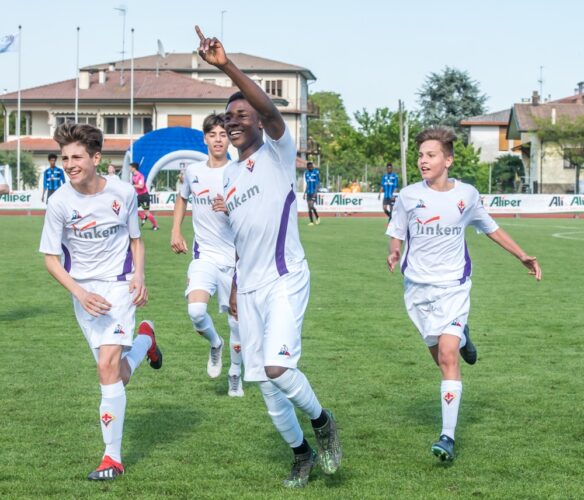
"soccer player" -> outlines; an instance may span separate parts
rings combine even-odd
[[[395,201],[394,193],[398,186],[398,175],[393,172],[393,167],[392,163],[388,163],[386,167],[387,169],[386,173],[382,176],[380,190],[378,197],[379,200],[382,191],[384,195],[382,204],[383,210],[388,218],[389,223],[391,220],[393,208]]]
[[[471,261],[465,241],[465,227],[472,225],[517,258],[539,282],[542,276],[540,267],[535,257],[528,256],[521,248],[487,213],[481,202],[480,196],[475,187],[447,177],[453,161],[455,134],[447,128],[425,129],[415,138],[419,149],[418,164],[423,180],[402,190],[395,206],[394,216],[386,232],[391,237],[387,262],[392,273],[401,257],[401,269],[404,276],[404,298],[409,317],[419,331],[442,375],[440,390],[442,410],[442,429],[439,440],[431,446],[431,452],[442,460],[453,461],[455,432],[462,391],[461,373],[459,363],[459,351],[466,363],[475,364],[478,353],[471,341],[467,324],[470,307],[471,273]],[[407,239],[407,249],[403,258],[401,254],[403,241]]]
[[[320,182],[319,173],[319,169],[315,169],[313,162],[307,162],[307,169],[304,174],[306,187],[304,197],[307,201],[309,218],[310,219],[309,226],[313,226],[315,222],[317,225],[321,222],[315,207],[315,203],[317,198],[318,189]]]
[[[49,167],[43,172],[43,191],[41,201],[45,201],[45,195],[47,201],[57,189],[66,182],[65,176],[63,170],[56,166],[57,155],[53,153],[48,154]]]
[[[153,324],[144,320],[139,326],[136,338],[132,339],[135,323],[135,308],[146,304],[148,295],[144,279],[144,249],[138,221],[136,196],[132,187],[116,178],[97,176],[96,169],[101,159],[103,136],[100,130],[90,125],[67,123],[57,127],[53,139],[60,145],[64,167],[70,180],[51,197],[48,203],[40,246],[48,272],[72,294],[75,316],[96,360],[102,396],[99,411],[105,450],[101,464],[88,476],[88,480],[111,480],[124,473],[121,457],[121,446],[126,404],[125,386],[144,358],[148,357],[150,366],[158,370],[162,364],[162,354],[156,343]]]
[[[188,284],[185,293],[188,303],[188,313],[196,331],[210,343],[210,351],[207,366],[207,373],[212,379],[221,375],[222,361],[223,339],[218,335],[207,309],[209,298],[217,292],[220,312],[229,312],[229,301],[232,281],[235,269],[235,251],[232,232],[226,213],[214,212],[212,199],[223,192],[223,175],[228,162],[227,153],[229,142],[224,125],[224,114],[210,114],[203,122],[204,140],[208,147],[209,155],[208,161],[190,164],[185,171],[185,177],[175,204],[171,240],[171,247],[175,253],[187,253],[188,249],[186,242],[181,233],[181,224],[185,215],[188,198],[192,195],[192,220],[195,236],[193,243],[193,258],[188,271]],[[241,379],[241,345],[239,339],[239,328],[237,319],[229,313],[227,317],[230,330],[230,346],[231,364],[228,374],[228,396],[240,397],[244,395]]]
[[[305,439],[294,409],[301,409],[311,420],[319,451],[318,459],[325,474],[334,474],[340,465],[342,452],[335,421],[331,412],[322,408],[306,377],[297,367],[301,352],[301,329],[309,294],[309,271],[299,237],[296,198],[294,190],[296,153],[294,141],[279,111],[261,88],[228,59],[221,43],[215,38],[205,38],[197,25],[196,30],[200,40],[199,53],[204,60],[224,72],[240,90],[228,99],[225,124],[230,141],[238,149],[239,161],[228,164],[224,176],[224,198],[217,197],[215,210],[227,209],[238,258],[236,279],[232,288],[231,309],[240,316],[240,332],[246,380],[258,383],[274,425],[293,450],[294,461],[290,475],[283,483],[288,487],[302,487],[306,485],[311,471],[317,460],[317,455]]]
[[[134,162],[130,164],[131,174],[132,172],[131,181],[136,191],[139,206],[143,211],[138,213],[143,226],[147,218],[152,224],[152,230],[157,231],[159,228],[156,220],[150,211],[150,197],[143,174],[139,172],[139,164]]]

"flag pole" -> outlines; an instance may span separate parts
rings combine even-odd
[[[21,177],[21,152],[20,133],[21,111],[21,65],[22,27],[23,26],[19,25],[19,37],[18,60],[18,85],[17,108],[17,118],[16,122],[17,142],[17,189],[20,190],[22,189]]]
[[[79,97],[79,50],[80,32],[80,28],[78,25],[77,29],[77,35],[76,46],[77,44],[76,53],[76,73],[75,94],[75,123],[78,123],[78,119]]]
[[[133,150],[134,128],[134,27],[131,30],[131,54],[130,77],[130,137],[130,156],[132,162],[133,160]]]

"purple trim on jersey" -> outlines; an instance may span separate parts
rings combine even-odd
[[[296,195],[293,189],[288,194],[285,201],[280,223],[276,246],[275,256],[277,269],[280,276],[288,273],[288,271],[285,260],[285,244],[288,224],[291,206],[296,199]]]
[[[471,271],[472,267],[471,261],[467,245],[465,240],[465,265],[462,278],[460,279],[460,283],[461,285],[465,283],[467,278],[471,275]]]
[[[133,257],[130,244],[129,244],[126,256],[123,267],[122,274],[118,275],[117,277],[117,281],[126,281],[126,275],[132,271],[132,267]]]
[[[408,227],[406,238],[407,249],[403,264],[402,263],[401,270],[402,274],[404,273],[406,268],[408,264],[407,260],[410,249],[410,232]]]
[[[64,269],[69,273],[71,269],[71,256],[69,251],[66,246],[62,244],[61,247],[63,251],[64,257]]]
[[[199,259],[200,257],[200,252],[198,243],[195,241],[194,240],[193,257],[195,259]]]

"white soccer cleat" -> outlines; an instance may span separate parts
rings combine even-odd
[[[208,376],[211,378],[216,378],[220,376],[222,368],[222,352],[224,345],[223,339],[221,339],[221,345],[216,348],[211,347],[208,360],[207,369]]]
[[[229,375],[228,378],[229,389],[228,390],[228,396],[233,397],[243,397],[244,395],[242,384],[241,375]]]

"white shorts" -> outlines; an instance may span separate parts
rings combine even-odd
[[[190,264],[188,270],[188,282],[185,297],[191,292],[197,290],[204,290],[212,296],[217,292],[217,296],[220,312],[227,312],[229,308],[229,301],[233,277],[236,268],[225,266],[220,266],[209,261],[194,259]]]
[[[442,287],[419,284],[406,280],[404,284],[404,296],[406,308],[410,318],[422,336],[426,344],[430,347],[437,345],[439,336],[443,334],[449,334],[462,338],[464,328],[467,322],[470,309],[470,300],[471,280],[467,279],[464,284],[450,287]]]
[[[298,271],[291,272],[254,291],[237,294],[237,302],[243,362],[246,368],[244,377],[246,381],[267,381],[265,366],[278,366],[295,369],[301,355],[301,333],[304,314],[308,303],[310,287],[310,273],[305,262]]]
[[[95,317],[85,311],[77,299],[73,297],[74,310],[79,325],[97,361],[100,345],[123,345],[126,351],[132,346],[135,323],[135,311],[136,307],[133,303],[133,295],[129,290],[129,283],[125,281],[110,281],[86,280],[77,282],[81,287],[90,292],[95,293],[105,298],[113,306],[107,314]]]

